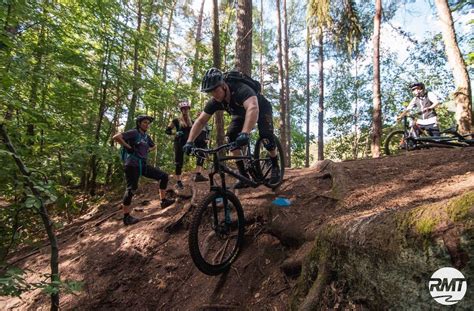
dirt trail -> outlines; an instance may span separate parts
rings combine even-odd
[[[118,201],[110,204],[102,215],[81,219],[63,230],[59,236],[62,279],[71,279],[84,281],[84,290],[77,295],[61,295],[62,309],[139,310],[221,310],[244,309],[286,310],[301,271],[302,261],[311,248],[320,224],[366,218],[385,211],[410,209],[420,205],[442,201],[474,189],[474,148],[455,150],[441,150],[413,152],[403,156],[343,162],[339,163],[325,162],[309,169],[287,170],[285,182],[276,194],[263,187],[243,190],[238,195],[242,202],[247,222],[244,249],[228,273],[215,277],[206,276],[195,268],[188,253],[187,228],[191,206],[189,199],[179,198],[176,204],[162,210],[157,197],[158,189],[156,184],[146,184],[140,194],[134,200],[135,204],[149,201],[142,212],[135,212],[143,220],[135,226],[123,227],[119,213],[113,216]],[[36,292],[24,294],[23,299],[0,297],[0,309],[32,309],[49,310],[49,298]],[[20,262],[21,267],[37,272],[47,272],[49,256],[45,247],[41,252]],[[277,196],[285,196],[293,202],[290,207],[272,207],[271,201]],[[200,184],[194,190],[197,197],[206,192],[206,185]]]

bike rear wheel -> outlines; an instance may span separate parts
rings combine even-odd
[[[245,223],[243,210],[240,202],[236,196],[228,190],[225,195],[227,199],[227,206],[224,206],[224,200],[222,194],[216,192],[212,192],[204,198],[195,211],[192,218],[188,239],[189,249],[193,262],[200,271],[208,275],[218,275],[228,270],[237,257],[243,242]]]
[[[405,138],[405,135],[403,130],[397,130],[390,133],[385,140],[384,149],[386,155],[397,155],[409,150],[408,145],[411,142],[407,142]]]
[[[264,185],[268,187],[273,189],[279,186],[283,181],[285,169],[285,159],[282,147],[280,142],[278,138],[274,136],[277,154],[277,159],[279,167],[279,173],[280,177],[278,182],[271,182],[271,176],[272,164],[269,152],[265,149],[265,145],[267,142],[267,138],[259,138],[256,143],[254,152],[255,166],[256,171],[259,179],[263,181]]]

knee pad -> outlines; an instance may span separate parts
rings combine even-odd
[[[127,206],[131,204],[131,201],[134,195],[134,190],[130,189],[127,189],[125,192],[123,199],[123,203],[126,207]]]
[[[273,139],[265,138],[264,137],[263,142],[264,148],[269,151],[271,151],[275,149],[276,147],[276,145]]]
[[[165,174],[161,179],[160,185],[159,188],[163,190],[167,189],[167,187],[169,179],[169,175],[167,174]]]

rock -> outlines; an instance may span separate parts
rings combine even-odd
[[[474,206],[474,192],[469,192],[454,199],[430,205],[425,205],[406,211],[394,211],[360,217],[347,222],[327,224],[320,229],[311,252],[306,258],[298,284],[292,299],[292,307],[303,310],[318,309],[318,304],[324,288],[331,279],[328,275],[333,275],[338,280],[346,282],[347,301],[359,301],[370,309],[382,309],[388,306],[395,309],[431,309],[435,303],[428,290],[427,284],[432,274],[441,267],[457,267],[468,278],[474,274],[474,263],[468,256],[474,253],[474,221],[471,213]],[[474,297],[467,295],[456,306],[460,309],[467,309],[474,304]]]

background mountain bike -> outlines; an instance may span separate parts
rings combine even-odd
[[[441,136],[437,137],[429,136],[428,133],[416,124],[417,114],[403,116],[403,130],[393,130],[387,137],[384,144],[384,150],[386,155],[396,155],[408,151],[432,148],[449,148],[474,146],[473,134],[463,135],[459,134],[455,127],[440,132]]]
[[[276,183],[270,183],[270,178],[272,165],[267,151],[263,148],[264,140],[258,138],[253,154],[248,146],[241,156],[233,156],[221,155],[221,152],[226,152],[237,148],[235,143],[226,144],[213,149],[205,149],[193,148],[193,154],[200,157],[206,157],[212,154],[212,168],[209,175],[210,185],[210,192],[198,205],[192,217],[188,240],[190,254],[196,267],[202,272],[209,275],[218,275],[228,270],[237,257],[243,241],[245,226],[244,214],[241,203],[235,194],[227,189],[225,175],[228,174],[254,187],[262,184],[272,189],[278,186],[283,182],[285,164],[281,144],[275,136],[280,174],[280,180]],[[243,160],[247,171],[252,178],[249,179],[230,169],[225,163],[231,160]],[[214,179],[215,174],[220,175],[220,184],[216,183]]]

